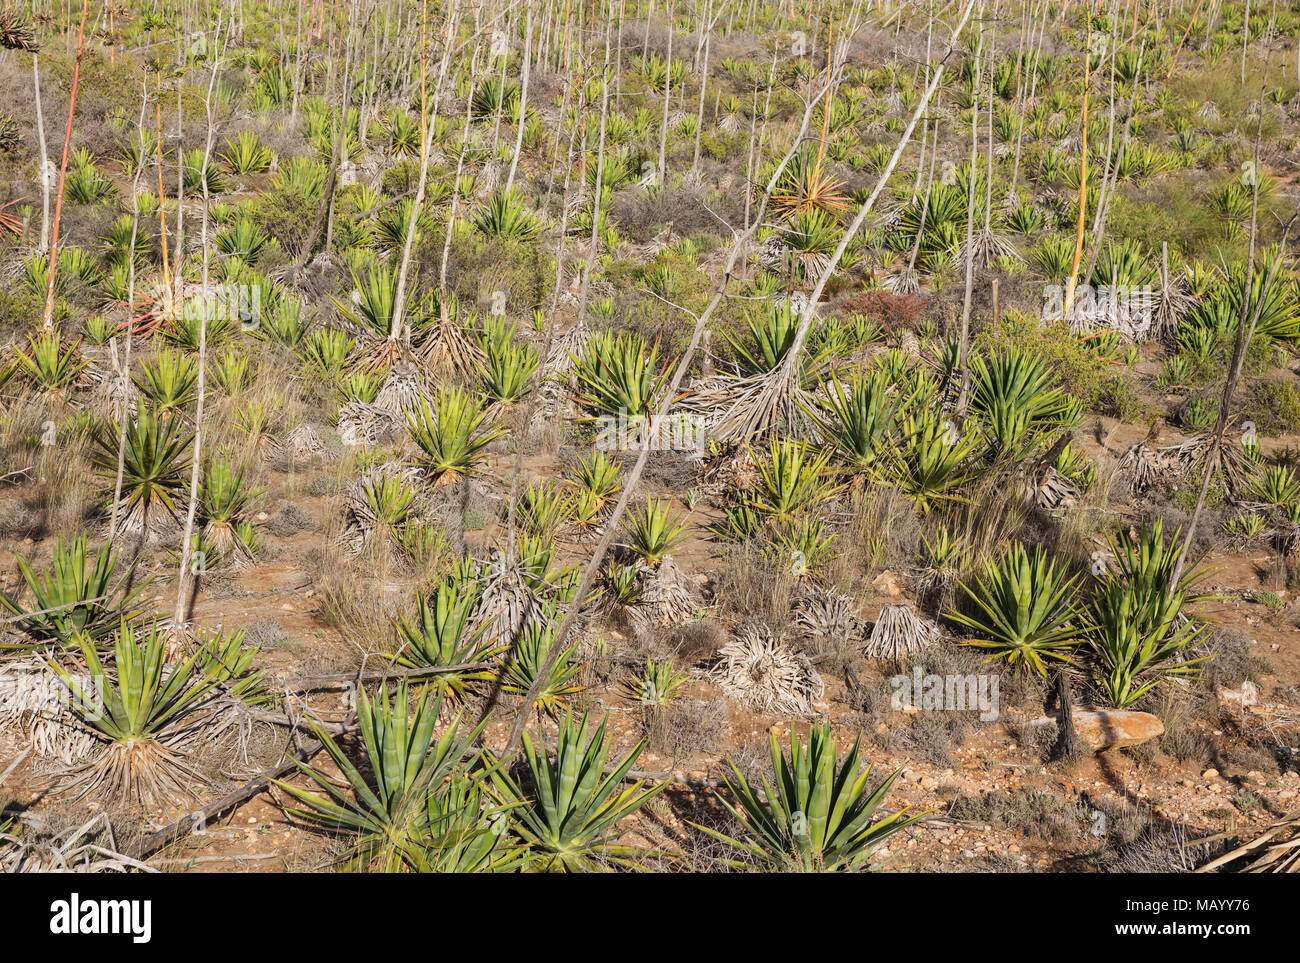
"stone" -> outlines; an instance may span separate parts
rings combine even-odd
[[[872,587],[882,594],[897,598],[904,594],[903,586],[901,580],[897,574],[889,570],[884,570],[871,583]]]
[[[1217,769],[1209,768],[1202,773],[1202,778],[1207,779],[1212,779],[1218,777],[1219,773]]]
[[[1165,730],[1162,721],[1153,714],[1131,710],[1114,710],[1088,711],[1075,708],[1073,715],[1073,720],[1079,742],[1096,752],[1141,744],[1159,737]],[[1035,720],[1031,725],[1040,725],[1057,722],[1054,718],[1044,716]]]

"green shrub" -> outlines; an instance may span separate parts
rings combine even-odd
[[[1102,381],[1098,410],[1127,423],[1142,420],[1148,412],[1148,407],[1140,397],[1133,382],[1120,375],[1113,375]]]
[[[1254,384],[1246,410],[1249,418],[1254,421],[1259,431],[1271,435],[1300,431],[1300,390],[1292,380],[1266,380]]]

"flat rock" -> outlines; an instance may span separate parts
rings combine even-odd
[[[1141,744],[1159,737],[1165,730],[1163,723],[1155,715],[1141,711],[1123,710],[1085,711],[1076,708],[1073,713],[1073,721],[1079,741],[1096,752]],[[1057,720],[1045,716],[1035,720],[1035,724],[1046,724]]]
[[[1096,751],[1141,744],[1156,738],[1165,732],[1165,727],[1159,718],[1151,713],[1127,710],[1075,712],[1074,723],[1078,737]]]

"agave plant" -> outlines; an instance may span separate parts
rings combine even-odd
[[[973,387],[970,409],[981,421],[988,435],[994,457],[1022,457],[1035,440],[1052,431],[1058,431],[1077,423],[1081,413],[1081,403],[1054,383],[1049,367],[1038,355],[1012,348],[995,354],[987,360],[976,354],[971,363]]]
[[[754,507],[752,497],[747,494],[742,496],[733,504],[723,506],[724,520],[709,526],[709,531],[720,538],[735,541],[746,541],[756,538],[764,533],[767,527],[765,516]]]
[[[792,523],[778,524],[772,531],[771,544],[774,555],[793,577],[820,581],[825,566],[838,555],[833,546],[838,537],[834,534],[825,534],[822,520],[804,517],[796,524]]]
[[[298,195],[310,201],[318,201],[324,192],[328,175],[327,165],[320,161],[306,156],[299,156],[282,163],[271,179],[270,186],[273,191]]]
[[[28,334],[27,348],[13,353],[14,372],[23,375],[37,392],[47,401],[64,398],[77,383],[88,362],[82,359],[78,350],[79,342],[66,344],[56,331],[51,330],[46,332]]]
[[[245,435],[248,447],[258,458],[263,459],[281,450],[282,445],[278,437],[279,413],[284,409],[284,398],[280,393],[274,393],[264,400],[249,399],[235,409],[231,424]]]
[[[1264,339],[1294,341],[1300,338],[1300,304],[1292,284],[1283,271],[1254,270],[1251,275],[1246,316],[1248,320],[1256,319],[1255,336]],[[1228,280],[1208,298],[1195,307],[1184,319],[1184,326],[1223,333],[1235,330],[1240,322],[1246,290],[1245,268],[1236,268],[1229,272]],[[1276,251],[1265,252],[1265,263],[1277,259]]]
[[[493,400],[508,404],[520,400],[529,392],[533,375],[539,364],[538,352],[532,345],[516,343],[513,336],[518,324],[510,324],[508,328],[502,318],[499,323],[489,325],[480,343],[484,359],[476,364],[485,391]]]
[[[133,217],[129,214],[123,214],[114,220],[100,239],[100,246],[105,263],[111,268],[125,269],[126,279],[129,284],[129,267],[134,254],[137,270],[142,270],[151,247],[149,239],[136,229]],[[128,298],[117,296],[127,294],[126,286],[114,280],[110,293],[114,300],[124,301]],[[132,239],[134,233],[134,247]]]
[[[196,654],[178,663],[166,664],[167,635],[155,624],[141,632],[123,623],[114,639],[112,673],[107,671],[90,639],[80,635],[75,638],[89,671],[90,683],[55,659],[46,662],[66,687],[66,706],[104,743],[98,753],[72,773],[72,784],[81,797],[93,794],[152,807],[190,793],[188,786],[204,780],[185,758],[186,750],[202,736],[202,718],[194,713],[220,682],[199,669]]]
[[[392,207],[384,209],[376,215],[373,227],[373,236],[384,247],[394,250],[401,250],[405,245],[408,235],[412,231],[411,218],[415,205],[414,198],[405,198]],[[413,231],[413,241],[417,244],[434,223],[428,207],[422,206],[417,215]]]
[[[365,518],[363,533],[365,538],[391,537],[400,541],[414,518],[412,508],[419,493],[396,473],[377,471],[368,473],[359,483],[359,494],[363,506],[360,512]]]
[[[97,258],[89,251],[84,248],[73,245],[69,245],[59,249],[58,262],[59,273],[65,273],[73,275],[85,284],[93,287],[99,283],[102,277],[102,272]]]
[[[65,196],[74,203],[83,204],[95,204],[114,191],[114,183],[99,170],[89,149],[83,147],[74,152],[67,171],[65,186]]]
[[[1054,283],[1064,282],[1070,274],[1073,260],[1074,240],[1056,235],[1052,235],[1044,238],[1034,250],[1031,256],[1031,261],[1048,281]]]
[[[657,565],[688,535],[688,526],[671,513],[671,504],[666,500],[647,499],[644,508],[629,511],[624,526],[625,546],[639,557],[648,565]]]
[[[1007,225],[1012,231],[1026,236],[1036,233],[1043,225],[1043,214],[1038,208],[1024,204],[1020,204],[1007,215]]]
[[[551,540],[558,530],[569,520],[572,510],[572,499],[553,479],[540,483],[527,483],[518,507],[520,522],[526,531],[545,540]]]
[[[417,596],[415,617],[411,620],[401,619],[396,626],[401,646],[394,658],[399,664],[413,668],[444,668],[483,662],[495,656],[501,650],[481,644],[482,632],[470,630],[470,618],[479,599],[480,585],[473,573],[454,571],[446,576],[431,595]],[[431,684],[441,698],[463,701],[471,683],[492,678],[492,672],[487,669],[458,669],[433,675]]]
[[[545,598],[548,605],[558,599],[561,603],[571,601],[577,586],[577,566],[553,568],[551,564],[554,559],[554,541],[524,532],[520,532],[518,553],[520,572],[524,584],[537,598]],[[544,610],[549,617],[550,611]]]
[[[597,450],[586,457],[580,457],[569,470],[569,479],[577,488],[580,494],[590,495],[595,502],[595,510],[599,511],[621,487],[621,468],[607,452]]]
[[[179,311],[160,330],[167,342],[191,353],[197,354],[204,339],[209,350],[218,350],[228,341],[235,329],[236,315],[216,306],[214,297],[208,297],[200,293],[187,294]],[[193,365],[195,378],[197,378],[197,366]]]
[[[174,517],[176,510],[175,500],[185,488],[185,472],[189,465],[188,455],[192,439],[179,419],[163,418],[142,408],[126,427],[122,477],[122,500],[128,527],[135,528],[145,525],[162,509]],[[118,426],[108,426],[99,430],[94,437],[93,465],[110,486],[115,487],[118,459]]]
[[[531,617],[501,669],[502,688],[506,692],[521,696],[525,696],[541,672],[554,640],[556,627],[548,612],[539,617]],[[576,642],[558,656],[538,690],[532,708],[536,713],[554,716],[565,704],[567,697],[582,691],[583,686],[576,681],[580,666],[570,661],[580,642]],[[539,564],[544,571],[547,563],[535,553],[529,559],[535,571]],[[521,558],[527,557],[521,546]]]
[[[400,156],[413,157],[419,154],[421,147],[419,118],[406,109],[396,107],[391,110],[384,125],[384,131],[388,140],[388,150],[395,155]]]
[[[359,401],[369,405],[374,403],[382,387],[385,376],[383,372],[366,369],[351,370],[343,375],[338,385],[338,390],[344,401]]]
[[[52,640],[68,646],[78,635],[94,642],[106,637],[122,624],[132,620],[140,613],[132,608],[145,586],[132,584],[135,568],[134,563],[124,572],[118,573],[118,557],[108,546],[91,556],[87,553],[86,536],[82,533],[69,545],[61,539],[56,540],[50,564],[43,572],[36,572],[29,560],[19,556],[16,564],[32,600],[30,607],[7,594],[0,593],[0,604],[19,617],[16,624],[37,643]]]
[[[1223,532],[1230,536],[1248,541],[1257,537],[1265,530],[1266,520],[1262,513],[1249,512],[1240,512],[1223,522],[1222,527]]]
[[[13,7],[8,7],[0,11],[0,47],[33,53],[39,52],[40,46],[32,19],[26,14]]]
[[[317,794],[278,780],[276,784],[303,805],[289,811],[295,817],[356,835],[356,851],[347,864],[350,869],[392,871],[425,869],[438,860],[439,849],[458,841],[445,835],[447,813],[482,801],[479,794],[456,789],[458,796],[436,801],[454,775],[469,770],[480,755],[472,747],[483,726],[463,733],[458,714],[438,737],[436,732],[441,706],[441,698],[430,699],[430,688],[421,688],[413,706],[406,681],[397,685],[390,703],[387,687],[381,687],[374,701],[363,689],[357,694],[357,710],[364,754],[362,767],[353,762],[329,733],[312,723],[319,740],[348,785],[346,791],[324,773],[300,761],[297,766],[326,793]],[[478,843],[493,842],[479,833],[493,834],[487,821],[494,807],[486,807],[471,824],[469,836]],[[373,772],[372,781],[363,776],[363,768]]]
[[[1142,600],[1143,606],[1154,605],[1160,600],[1170,596],[1180,599],[1182,604],[1192,604],[1212,599],[1214,595],[1197,591],[1195,586],[1205,578],[1208,571],[1198,563],[1181,572],[1176,584],[1172,577],[1177,566],[1178,548],[1182,531],[1179,527],[1166,539],[1163,529],[1163,520],[1157,517],[1149,527],[1144,527],[1135,539],[1116,537],[1108,539],[1108,546],[1114,562],[1105,569],[1103,581],[1114,580],[1124,583]]]
[[[441,791],[428,796],[425,809],[432,832],[430,841],[412,852],[412,869],[421,873],[507,872],[527,867],[533,858],[526,848],[514,845],[508,840],[508,808],[500,806],[493,797],[485,774],[480,771],[471,775],[453,774]]]
[[[236,396],[251,386],[256,376],[256,370],[250,366],[248,355],[236,349],[227,349],[216,356],[209,364],[208,374],[216,385],[229,396]]]
[[[663,92],[666,86],[677,87],[684,82],[685,74],[685,66],[680,59],[666,60],[657,53],[651,51],[645,56],[638,59],[638,68],[650,90],[657,92]]]
[[[222,193],[228,188],[215,158],[201,149],[195,148],[183,154],[182,175],[186,189],[196,194],[202,195]]]
[[[355,343],[344,331],[331,328],[316,328],[309,333],[298,348],[297,355],[307,370],[328,383],[337,383],[341,381],[345,369],[349,365]]]
[[[672,658],[660,661],[648,659],[644,670],[637,676],[625,681],[623,687],[624,693],[630,701],[652,709],[661,708],[668,705],[679,697],[689,681],[689,674],[676,670]]]
[[[891,244],[900,251],[916,250],[927,270],[932,272],[944,262],[945,258],[955,252],[964,235],[967,217],[968,197],[966,188],[960,184],[937,183],[925,194],[915,198],[901,209],[898,216],[897,240]],[[984,191],[977,188],[975,221],[982,224]],[[969,168],[967,164],[959,169],[959,177],[964,177]]]
[[[783,752],[774,733],[770,735],[771,763],[776,776],[775,789],[763,775],[761,793],[731,761],[732,774],[723,777],[735,803],[718,794],[718,801],[741,822],[746,833],[735,839],[708,827],[697,827],[709,835],[739,849],[748,860],[766,869],[790,872],[839,872],[860,870],[872,853],[889,837],[925,817],[925,812],[908,816],[906,808],[876,820],[875,816],[900,774],[901,769],[870,786],[871,765],[861,767],[858,737],[842,762],[838,759],[836,739],[827,725],[813,725],[805,747],[792,732],[789,756]]]
[[[589,339],[580,354],[570,354],[581,391],[578,400],[593,415],[621,416],[630,419],[642,418],[654,408],[664,378],[655,374],[658,349],[649,349],[639,334],[620,334],[606,331]]]
[[[1159,517],[1134,540],[1122,537],[1107,540],[1115,562],[1104,570],[1094,590],[1090,606],[1091,628],[1087,639],[1094,655],[1096,680],[1116,708],[1128,708],[1167,678],[1198,674],[1202,658],[1186,658],[1182,652],[1200,638],[1205,628],[1184,616],[1185,605],[1213,597],[1196,591],[1194,585],[1204,577],[1204,569],[1195,566],[1181,574],[1176,584],[1172,579],[1177,562],[1180,529],[1166,541]]]
[[[230,225],[217,233],[215,240],[218,249],[222,254],[238,256],[250,265],[255,263],[271,242],[270,235],[260,228],[250,216],[241,216]]]
[[[841,191],[842,184],[828,173],[820,152],[811,148],[806,148],[793,156],[782,171],[773,190],[771,199],[777,211],[788,218],[815,211],[836,217],[848,209],[850,199]]]
[[[989,650],[991,656],[1045,677],[1047,660],[1070,661],[1069,652],[1090,628],[1082,619],[1075,597],[1077,576],[1068,577],[1039,545],[1031,555],[1021,543],[1013,543],[1001,557],[987,561],[975,588],[964,582],[961,587],[976,609],[972,614],[956,611],[947,614],[951,620],[974,631],[977,635],[968,644]]]
[[[263,144],[253,131],[241,131],[235,139],[226,138],[224,149],[217,155],[230,173],[238,175],[266,172],[271,167],[273,156],[271,150]]]
[[[545,747],[535,745],[525,731],[524,749],[532,790],[526,793],[519,781],[502,769],[493,770],[492,779],[500,798],[509,806],[514,831],[533,850],[542,871],[580,872],[598,869],[606,862],[631,867],[636,850],[620,844],[618,824],[665,788],[667,782],[644,790],[640,781],[624,786],[624,779],[639,757],[645,743],[639,743],[620,760],[609,762],[610,749],[606,734],[607,718],[592,732],[586,714],[576,724],[567,713],[559,722],[553,761]]]
[[[251,486],[244,466],[236,466],[228,457],[210,460],[203,473],[200,507],[204,521],[203,540],[223,557],[241,548],[237,527],[256,500],[264,492]]]
[[[602,582],[610,598],[618,605],[629,606],[635,604],[640,597],[639,584],[639,573],[635,565],[610,562],[601,573]]]
[[[1129,239],[1109,240],[1099,253],[1097,262],[1091,281],[1092,285],[1099,289],[1133,289],[1156,284],[1158,280],[1158,270],[1150,261],[1140,242]]]
[[[1199,674],[1204,657],[1186,659],[1180,654],[1201,637],[1206,627],[1192,622],[1176,623],[1175,618],[1181,606],[1181,599],[1166,597],[1158,608],[1144,608],[1142,602],[1131,589],[1120,582],[1109,582],[1095,593],[1090,609],[1092,627],[1087,637],[1095,664],[1094,675],[1099,686],[1113,706],[1120,709],[1129,708],[1167,679]]]
[[[267,340],[291,349],[297,349],[310,330],[310,323],[304,321],[302,299],[285,297],[278,300],[263,313],[260,322],[253,332],[253,336],[261,340]]]
[[[928,512],[938,504],[961,499],[957,492],[972,476],[968,459],[978,446],[976,440],[969,436],[959,436],[955,425],[945,420],[941,411],[929,406],[918,406],[905,417],[899,442],[889,450],[887,461],[883,467],[885,477],[923,513]]]
[[[512,80],[503,80],[499,77],[488,76],[474,90],[470,99],[473,112],[477,117],[484,117],[502,111],[509,112],[516,109],[521,95],[520,85]]]
[[[423,462],[430,481],[440,483],[477,471],[486,457],[484,449],[506,432],[506,428],[484,408],[483,400],[472,396],[463,389],[443,387],[434,396],[432,406],[422,398],[418,410],[407,414],[409,434],[424,455]]]
[[[829,453],[817,453],[808,443],[790,438],[776,438],[770,442],[766,453],[750,451],[759,475],[759,484],[751,499],[752,507],[772,523],[790,522],[797,514],[826,500],[836,491],[828,477]]]
[[[471,222],[476,230],[488,237],[504,238],[525,241],[535,240],[543,231],[543,222],[540,216],[526,207],[521,197],[513,192],[507,193],[503,191],[492,195],[471,217]]]
[[[1285,508],[1300,498],[1300,480],[1293,469],[1282,465],[1275,465],[1269,467],[1252,482],[1248,493],[1259,501],[1272,506]]]
[[[157,414],[164,418],[180,413],[197,399],[198,363],[190,354],[180,350],[163,350],[142,363],[140,373],[132,377],[135,385],[145,397],[151,401]]]
[[[197,666],[204,678],[213,681],[225,692],[248,705],[255,706],[271,704],[274,698],[267,686],[263,671],[254,667],[255,660],[260,651],[260,645],[245,645],[246,634],[244,630],[227,631],[222,627],[215,628],[201,627],[196,634],[196,646]]]
[[[875,467],[888,447],[901,408],[901,397],[889,392],[889,379],[883,371],[876,371],[866,376],[856,375],[846,386],[836,379],[827,381],[825,397],[821,400],[826,411],[810,411],[826,443],[856,476],[860,477]]]
[[[943,589],[950,585],[960,571],[964,569],[970,554],[969,545],[965,539],[953,533],[947,525],[940,524],[930,538],[922,532],[921,539],[923,547],[923,580],[931,586]]]
[[[49,260],[46,255],[34,254],[24,260],[20,277],[21,282],[33,297],[45,298],[50,279],[49,272]],[[54,288],[56,300],[66,296],[70,282],[68,274],[60,270],[55,271]]]
[[[388,338],[400,335],[394,328],[396,299],[399,279],[399,274],[386,264],[372,264],[364,274],[354,271],[352,275],[354,290],[351,300],[332,299],[342,316],[377,338]]]
[[[819,209],[798,213],[785,225],[780,234],[780,238],[794,253],[794,261],[791,266],[798,277],[816,277],[829,266],[831,257],[839,243],[842,229],[833,216]]]
[[[769,302],[763,309],[749,312],[746,317],[752,348],[748,348],[737,340],[728,338],[732,346],[739,356],[744,373],[754,374],[772,371],[778,366],[794,343],[801,318],[787,299],[779,302]]]
[[[619,467],[601,450],[588,459],[579,459],[569,471],[569,481],[576,489],[571,502],[573,524],[586,528],[596,523],[611,497],[620,488]]]

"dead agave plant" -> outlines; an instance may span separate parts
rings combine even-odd
[[[295,462],[308,461],[316,457],[324,456],[326,452],[324,443],[318,431],[311,424],[303,423],[295,427],[286,438],[286,447],[291,457]]]
[[[908,604],[885,605],[867,638],[864,651],[869,658],[878,658],[897,663],[910,654],[939,644],[943,638],[943,632],[937,624],[916,614]]]
[[[659,626],[681,626],[692,620],[700,610],[702,602],[693,584],[681,571],[672,558],[665,557],[656,568],[646,568],[640,573],[641,585],[632,617],[641,624]]]
[[[1211,872],[1232,865],[1235,871],[1250,873],[1300,873],[1300,812],[1272,822],[1267,829],[1250,841],[1222,855],[1197,869],[1198,873]]]
[[[39,47],[33,22],[30,17],[11,7],[7,6],[0,10],[0,47],[31,53],[38,53]]]
[[[824,683],[807,658],[791,649],[765,626],[747,623],[738,630],[734,639],[720,650],[721,661],[710,671],[710,679],[731,698],[758,711],[790,715],[811,715],[815,713],[814,702],[824,696]]]
[[[343,443],[350,446],[362,445],[368,447],[395,442],[405,436],[406,426],[403,416],[398,412],[353,398],[342,405],[338,417],[338,426]]]
[[[824,587],[810,586],[797,601],[794,614],[794,622],[812,642],[815,652],[838,651],[857,630],[857,619],[853,612],[853,599],[849,596]]]
[[[106,814],[101,812],[84,823],[55,832],[33,827],[23,831],[0,822],[0,873],[125,872],[131,870],[155,872],[151,867],[117,851],[111,824]]]
[[[481,637],[485,646],[511,645],[527,621],[542,612],[542,601],[532,589],[519,558],[511,563],[500,549],[493,548],[490,555],[487,576],[471,621],[470,630]],[[520,556],[527,550],[521,545]]]
[[[61,686],[59,677],[44,659],[38,658],[9,660],[0,671],[0,731],[12,730],[25,740],[29,749],[37,758],[71,764],[90,755],[98,743],[95,736],[57,696]],[[78,677],[79,684],[90,685],[90,678],[82,672]]]
[[[419,368],[414,364],[406,362],[398,362],[391,367],[375,398],[374,405],[379,408],[402,415],[418,411],[423,403],[429,400],[424,387],[424,380]]]

